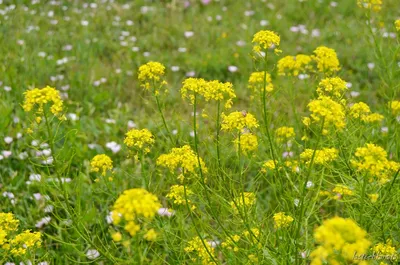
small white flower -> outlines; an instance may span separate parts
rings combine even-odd
[[[240,47],[241,47],[245,46],[246,42],[242,40],[240,40],[236,42],[236,45]]]
[[[179,71],[180,67],[178,66],[171,66],[171,71],[175,72]]]
[[[23,152],[19,154],[18,157],[20,160],[24,160],[28,157],[28,153],[27,152]]]
[[[269,25],[269,21],[265,20],[261,20],[260,23],[261,26],[265,26]]]
[[[89,249],[86,253],[87,258],[93,260],[99,257],[100,255],[100,254],[97,250],[93,249]]]
[[[218,240],[212,240],[207,242],[210,246],[211,248],[215,248],[219,245],[220,245],[221,242]]]
[[[360,92],[355,91],[351,91],[350,93],[351,97],[353,97],[354,98],[359,96],[360,94]]]
[[[306,187],[309,188],[313,187],[313,185],[314,185],[312,181],[308,181],[306,184]]]
[[[137,124],[131,120],[129,120],[127,124],[127,125],[129,129],[136,128],[137,126]]]
[[[88,26],[89,24],[89,22],[85,20],[82,20],[81,23],[82,26]]]
[[[50,156],[51,154],[51,149],[44,149],[42,152],[43,155],[46,156]]]
[[[311,33],[311,36],[314,37],[320,37],[320,30],[318,29],[313,29]]]
[[[6,197],[10,199],[14,199],[15,197],[13,193],[11,192],[6,192],[8,191],[4,192],[3,193],[3,197]]]
[[[38,221],[35,225],[36,228],[40,228],[44,226],[45,225],[49,224],[51,220],[51,217],[47,216]]]
[[[1,152],[2,156],[5,158],[7,158],[11,156],[12,154],[12,152],[8,150],[4,150],[2,151]]]
[[[4,138],[5,143],[9,144],[13,142],[13,138],[9,136],[8,136]]]
[[[4,86],[4,88],[3,89],[7,92],[11,91],[13,89],[9,86]]]
[[[163,216],[170,217],[174,215],[175,213],[175,211],[172,211],[167,208],[161,208],[157,211],[158,215]]]
[[[22,138],[22,133],[17,133],[16,138],[18,139]]]
[[[95,149],[97,145],[93,143],[92,144],[88,144],[89,149]]]
[[[141,49],[138,47],[132,47],[132,51],[135,52],[137,52]]]
[[[194,36],[194,32],[192,31],[186,31],[184,34],[185,37],[188,38],[193,37]]]
[[[367,66],[369,69],[369,70],[373,70],[375,68],[375,64],[373,63],[368,63]]]
[[[47,205],[44,209],[44,210],[46,213],[50,213],[54,210],[54,206],[52,205]]]
[[[186,73],[186,76],[189,77],[194,77],[196,73],[194,71],[190,71]]]
[[[41,175],[39,174],[30,174],[29,179],[29,180],[33,182],[33,181],[37,181],[40,182],[41,180]]]
[[[191,131],[190,134],[191,137],[194,137],[195,135],[194,131]]]
[[[67,116],[70,120],[75,121],[76,121],[80,118],[76,115],[78,114],[72,113],[68,113]]]
[[[40,193],[34,193],[33,195],[34,199],[38,201],[41,200],[42,196]]]
[[[175,129],[173,131],[172,129],[172,134],[175,135],[177,135],[178,131],[179,130]]]
[[[51,165],[53,163],[54,159],[52,156],[50,157],[49,157],[41,162],[43,163],[41,164],[46,165]]]
[[[150,52],[144,52],[143,55],[145,57],[149,57],[150,56]]]
[[[228,71],[233,73],[238,71],[238,67],[236,66],[229,66],[228,69]]]
[[[297,208],[299,206],[300,200],[298,199],[294,199],[294,204]]]
[[[106,220],[108,224],[111,224],[113,222],[112,213],[113,212],[108,212],[110,213],[106,216]]]
[[[106,119],[105,122],[109,124],[115,124],[116,122],[116,120],[114,119]]]
[[[120,151],[121,147],[121,145],[117,144],[117,143],[113,141],[111,142],[106,143],[106,147],[109,149],[114,153],[116,153]]]
[[[187,49],[183,47],[179,47],[181,48],[178,48],[178,52],[183,53],[184,53],[188,50]]]
[[[332,7],[337,7],[338,3],[336,2],[331,2],[330,5]]]
[[[388,127],[382,127],[381,130],[382,133],[388,133],[389,130]]]

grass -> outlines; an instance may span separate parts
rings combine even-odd
[[[0,212],[12,212],[20,222],[20,230],[29,229],[42,232],[42,246],[24,256],[8,256],[0,249],[0,262],[47,262],[53,264],[101,263],[106,264],[201,264],[202,257],[184,250],[193,238],[200,237],[204,264],[310,264],[310,254],[320,243],[314,236],[317,227],[321,227],[324,220],[338,216],[354,220],[366,233],[371,246],[392,240],[396,253],[400,242],[398,211],[399,194],[398,171],[392,171],[384,186],[358,170],[351,163],[357,149],[371,143],[381,146],[393,161],[400,161],[398,121],[388,108],[388,101],[399,100],[399,36],[393,22],[400,17],[397,0],[385,0],[381,12],[375,13],[358,7],[356,1],[258,1],[219,0],[206,4],[192,0],[187,8],[183,1],[100,1],[89,3],[78,1],[52,1],[35,4],[31,1],[3,1],[0,5],[0,88],[0,152],[0,190],[2,194]],[[335,49],[342,69],[335,75],[348,82],[344,97],[349,105],[359,102],[367,103],[372,111],[384,115],[383,122],[367,123],[351,118],[346,107],[346,128],[341,131],[331,130],[328,135],[320,135],[321,124],[307,128],[302,122],[302,117],[309,116],[308,102],[317,98],[316,87],[325,74],[314,72],[307,79],[277,75],[277,60],[287,55],[310,54],[320,45]],[[176,211],[173,217],[157,216],[132,237],[122,228],[108,223],[107,218],[114,203],[124,190],[143,187],[157,197],[162,206]],[[180,206],[167,196],[172,185],[182,184],[177,178],[178,172],[170,172],[156,163],[159,156],[185,144],[190,145],[196,155],[204,160],[208,173],[199,168],[193,181],[184,181],[185,190],[184,203]],[[23,111],[24,92],[35,87],[41,88],[48,85],[60,90],[67,120],[62,122],[51,116],[29,135],[26,131],[35,115]],[[214,101],[206,103],[201,97],[193,104],[181,97],[182,80],[191,76],[232,83],[237,96],[231,110],[225,110]],[[260,125],[254,132],[258,139],[258,150],[245,155],[231,144],[239,134],[217,130],[221,121],[218,112],[245,111],[255,115]],[[166,66],[167,93],[159,95],[160,107],[171,135],[165,128],[154,95],[140,87],[138,68],[149,61],[157,61]],[[254,58],[252,39],[255,33],[267,29],[280,34],[282,55],[276,56],[269,52],[267,66]],[[129,149],[123,143],[125,134],[134,124],[139,129],[148,128],[155,137],[155,144],[142,160],[129,155]],[[248,89],[248,80],[251,72],[265,70],[271,74],[274,90],[264,98]],[[90,161],[96,154],[106,154],[113,159],[114,170],[105,177],[91,171]],[[275,129],[283,126],[293,126],[296,135],[289,146],[276,142]],[[324,148],[338,149],[338,159],[323,165],[315,164],[316,150]],[[354,194],[336,199],[318,196],[320,191],[332,191],[337,183],[349,187]],[[273,215],[282,211],[295,219],[288,228],[274,228]],[[215,248],[206,247],[209,241],[228,242],[237,235],[241,238],[235,245],[239,252],[217,243]],[[283,170],[260,171],[262,165],[274,155]],[[157,240],[151,243],[143,239],[144,230],[151,227],[158,232]],[[252,192],[256,198],[255,205],[240,205],[245,199],[241,192]],[[283,166],[286,160],[298,161],[300,171],[294,172]],[[314,150],[309,164],[300,159],[300,154],[307,148]],[[116,231],[123,233],[123,242],[114,242],[110,236]],[[339,255],[339,264],[361,264]],[[51,222],[38,228],[36,223],[44,217],[51,217]],[[53,154],[53,164],[45,165],[41,162],[49,158],[42,151]],[[91,260],[87,252],[95,248],[100,256]],[[40,174],[40,180],[27,182],[32,174]],[[377,202],[373,203],[367,195],[380,194]],[[286,152],[292,152],[294,158],[284,158]],[[110,149],[110,142],[116,142],[115,152]],[[58,183],[60,178],[69,178],[70,182]],[[217,136],[220,150],[219,157],[216,145]],[[266,105],[266,118],[263,114],[264,101]],[[12,137],[13,141],[7,144],[6,137]]]

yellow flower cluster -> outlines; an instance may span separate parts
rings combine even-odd
[[[317,123],[324,122],[324,129],[323,134],[327,134],[327,129],[332,126],[341,131],[345,126],[345,111],[343,106],[329,97],[325,96],[321,96],[317,99],[313,100],[308,104],[308,108],[311,113],[310,117],[303,118],[303,122],[307,127],[313,123]]]
[[[139,220],[143,222],[146,221],[151,221],[154,217],[161,205],[158,200],[156,196],[141,188],[135,188],[133,189],[125,190],[117,199],[114,204],[112,208],[112,214],[113,224],[118,225],[123,219],[125,223],[124,229],[133,237],[140,229]]]
[[[261,172],[267,172],[268,168],[270,170],[274,170],[276,168],[276,164],[279,163],[275,160],[267,160],[262,166]]]
[[[158,89],[162,86],[166,84],[166,81],[161,79],[164,77],[165,73],[165,66],[158,62],[153,62],[151,61],[139,67],[138,80],[142,83],[141,85],[144,89],[149,90],[153,85],[154,93],[159,94]]]
[[[278,212],[280,213],[275,213],[273,217],[274,223],[274,225],[275,229],[284,228],[288,227],[294,220],[291,216],[287,215],[286,216],[284,212]]]
[[[293,76],[298,76],[299,74],[303,74],[308,72],[312,70],[312,66],[311,64],[312,60],[312,56],[301,54],[299,54],[295,56],[286,56],[284,57],[278,61],[277,66],[278,74],[281,75],[286,76],[284,75]]]
[[[330,74],[336,72],[340,70],[340,64],[336,54],[335,50],[324,46],[320,46],[312,53],[316,54],[312,56],[313,60],[317,63],[318,72]]]
[[[187,173],[194,175],[197,175],[196,171],[199,167],[198,159],[194,151],[190,148],[189,144],[179,148],[172,148],[171,152],[167,154],[162,154],[157,160],[157,165],[163,166],[167,168],[171,171],[180,170],[182,174],[178,178],[183,182],[184,175]],[[203,172],[207,174],[207,169],[203,160],[200,157],[200,165]]]
[[[371,143],[370,143],[363,147],[357,148],[355,154],[356,159],[353,159],[350,161],[353,167],[357,169],[360,173],[366,174],[370,177],[376,177],[381,185],[388,182],[393,172],[395,172],[400,169],[400,164],[396,162],[387,160],[387,152],[381,147]]]
[[[384,116],[380,114],[376,113],[371,113],[371,111],[368,105],[362,102],[359,102],[352,105],[349,110],[349,114],[352,118],[359,119],[365,122],[369,123],[381,121],[384,119]]]
[[[357,3],[359,7],[367,9],[370,9],[376,12],[379,12],[381,10],[382,6],[382,0],[358,0]]]
[[[137,150],[141,150],[145,153],[146,153],[150,152],[150,148],[154,143],[155,142],[153,134],[147,129],[138,130],[136,129],[132,129],[126,133],[126,136],[124,140],[124,144],[128,147],[133,148]]]
[[[396,255],[397,257],[397,252],[396,248],[392,246],[392,241],[388,239],[386,244],[383,243],[379,243],[373,246],[375,247],[372,248],[373,252],[374,252],[379,255]]]
[[[370,245],[370,241],[366,239],[367,233],[352,220],[339,217],[336,217],[323,221],[322,225],[315,230],[314,235],[315,241],[320,245],[310,253],[311,261],[310,265],[335,264],[362,264],[364,265],[369,264],[365,261],[359,260],[354,260],[354,254],[361,255],[366,253]]]
[[[232,251],[237,252],[239,251],[238,242],[239,242],[241,238],[240,235],[234,234],[236,235],[232,235],[229,239],[228,237],[224,242],[222,242],[221,246],[229,250],[234,250]]]
[[[295,137],[294,127],[290,127],[282,126],[284,127],[277,128],[275,131],[276,140],[278,143],[287,142]]]
[[[263,30],[258,32],[253,36],[252,44],[253,43],[255,43],[255,46],[253,47],[253,51],[258,53],[262,51],[263,50],[267,50],[271,48],[275,48],[275,53],[279,53],[281,52],[277,47],[279,46],[280,42],[280,38],[275,32],[268,30]]]
[[[323,148],[323,149],[315,151],[314,160],[313,164],[321,165],[325,165],[328,163],[337,159],[339,151],[335,148]],[[311,161],[314,153],[314,150],[312,149],[307,149],[301,153],[300,156],[301,160],[306,161],[304,162],[308,165]]]
[[[23,108],[25,112],[29,112],[36,108],[36,122],[40,124],[44,110],[44,108],[47,103],[51,103],[50,110],[52,114],[62,120],[66,117],[62,114],[63,110],[63,102],[60,95],[59,91],[51,87],[47,86],[41,89],[37,88],[31,89],[33,90],[28,90],[24,92],[24,99]]]
[[[333,190],[333,193],[335,193],[334,199],[339,199],[343,196],[345,195],[350,196],[354,195],[354,193],[351,189],[346,186],[339,184],[337,184]]]
[[[201,78],[188,78],[183,81],[183,85],[181,89],[181,94],[182,98],[189,98],[191,104],[194,104],[195,96],[199,95],[204,97],[205,101],[207,102],[211,100],[218,101],[225,101],[224,107],[228,109],[231,108],[233,102],[232,101],[236,96],[235,92],[234,92],[232,83],[229,82],[223,83],[217,80],[207,81]]]
[[[235,214],[238,214],[239,212],[240,211],[247,210],[251,207],[256,203],[256,197],[254,193],[252,192],[243,192],[236,196],[230,203],[231,206]]]
[[[319,84],[317,89],[317,93],[321,96],[325,95],[328,96],[332,95],[338,98],[341,98],[346,90],[347,90],[346,81],[345,81],[338,77],[334,77],[332,78],[326,78],[321,80]]]
[[[379,197],[379,194],[375,193],[373,194],[368,194],[369,197],[371,202],[374,203],[376,203]]]
[[[110,157],[104,154],[101,154],[94,157],[93,157],[90,164],[91,164],[91,171],[94,172],[101,172],[101,173],[104,177],[109,169],[110,172],[113,168],[113,162]]]
[[[179,205],[186,205],[185,192],[185,187],[181,185],[172,185],[169,192],[166,196],[168,198],[172,200],[173,200],[174,204]],[[191,205],[191,209],[193,210],[196,208],[195,205],[193,205],[191,200],[189,198],[192,194],[193,196],[193,191],[188,188],[186,188],[186,195],[188,204]]]
[[[217,260],[214,249],[211,246],[208,242],[204,241],[204,245],[202,239],[198,238],[200,237],[195,237],[190,241],[188,242],[188,246],[184,248],[184,251],[189,254],[191,254],[191,260],[194,262],[199,262],[203,265],[216,265],[215,261],[213,260]]]
[[[258,147],[258,143],[257,136],[251,133],[245,133],[240,135],[240,142],[238,138],[233,141],[237,150],[240,146],[241,153],[242,152],[247,155],[250,152],[255,151]]]
[[[400,114],[400,101],[394,100],[396,101],[392,101],[388,103],[388,105],[393,115],[395,115],[395,116]],[[399,21],[400,23],[400,20]]]
[[[19,220],[15,218],[12,213],[6,213],[0,212],[0,247],[3,251],[1,253],[7,257],[8,253],[12,255],[17,256],[25,255],[29,249],[41,246],[41,232],[31,232],[30,230],[26,230],[21,233],[15,235],[14,233],[18,230]]]
[[[269,92],[273,91],[274,87],[272,83],[271,75],[267,72],[265,71],[261,71],[263,72],[255,72],[251,73],[251,74],[248,81],[248,88],[252,89],[255,92],[260,92],[262,93],[264,89],[263,87],[264,83],[264,76],[266,82],[265,87],[265,91]]]
[[[400,31],[400,19],[399,19],[395,21],[395,26],[397,31]]]
[[[263,248],[262,247],[260,243],[257,243],[257,238],[259,238],[260,233],[259,229],[255,228],[251,228],[250,230],[246,230],[244,231],[240,234],[235,234],[225,239],[225,241],[220,245],[224,248],[228,250],[232,250],[234,252],[238,252],[240,249],[240,243],[245,243],[253,245],[256,244],[259,249]],[[240,240],[243,239],[242,241]],[[255,255],[250,255],[253,256]]]
[[[222,113],[222,120],[221,129],[227,131],[232,131],[236,130],[241,131],[246,128],[246,129],[257,128],[259,125],[255,117],[251,114],[244,111],[241,112],[237,111],[229,114],[230,115],[224,115],[226,114]]]

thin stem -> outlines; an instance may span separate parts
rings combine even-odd
[[[359,224],[362,225],[364,211],[365,201],[365,195],[367,180],[367,176],[364,176],[362,188],[361,199],[360,204],[361,202],[361,209],[359,215]]]
[[[218,170],[218,174],[221,167],[220,154],[220,145],[219,141],[220,129],[220,102],[218,99],[217,105],[217,109],[216,126],[216,144],[217,156]]]
[[[174,141],[170,132],[166,123],[164,115],[162,111],[162,110],[158,96],[155,94],[156,103],[157,103],[158,110],[162,119],[163,124],[167,132],[169,138],[172,144],[174,144]]]

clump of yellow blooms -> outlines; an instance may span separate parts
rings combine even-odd
[[[240,145],[240,151],[247,155],[250,152],[255,151],[258,147],[258,143],[257,136],[251,133],[245,133],[240,135],[240,142],[238,138],[233,141],[237,149],[238,149]]]
[[[63,110],[63,102],[60,95],[59,91],[51,87],[47,86],[44,88],[35,88],[31,90],[24,91],[24,99],[23,108],[25,112],[29,112],[35,109],[35,113],[36,117],[35,120],[37,123],[41,123],[43,112],[44,114],[44,109],[47,103],[51,103],[50,112],[55,116],[61,120],[65,120],[67,118],[62,114]],[[32,129],[28,129],[29,132],[32,132]]]
[[[370,9],[376,12],[379,12],[381,10],[382,6],[382,0],[358,0],[357,3],[359,7],[367,9]]]
[[[280,42],[280,37],[275,32],[268,30],[264,30],[257,32],[253,37],[252,43],[255,43],[255,46],[253,47],[253,51],[257,53],[261,52],[263,50],[267,50],[271,48],[274,48],[274,52],[278,54],[278,53],[282,52],[277,48],[279,46]]]
[[[282,126],[284,127],[277,128],[275,131],[276,141],[279,143],[287,142],[295,137],[294,127],[290,127]]]
[[[396,116],[400,114],[400,101],[394,100],[396,101],[392,101],[388,103],[388,105],[392,113],[392,114]]]
[[[174,201],[172,202],[177,205],[186,205],[186,199],[188,204],[191,205],[191,209],[193,210],[196,208],[195,205],[193,205],[191,200],[189,198],[192,194],[193,196],[193,191],[188,188],[186,188],[186,198],[185,197],[185,187],[181,185],[172,185],[169,192],[166,196],[168,198]]]
[[[241,112],[237,111],[229,114],[230,115],[224,115],[226,114],[222,113],[222,120],[221,129],[225,131],[232,131],[236,130],[241,131],[245,129],[257,128],[259,125],[255,117],[251,114],[244,111]]]
[[[400,19],[399,19],[395,21],[395,26],[397,31],[400,31]]]
[[[233,102],[231,101],[237,96],[234,92],[232,83],[229,82],[223,83],[217,80],[207,81],[201,78],[188,78],[183,81],[183,85],[181,89],[181,94],[182,98],[189,98],[191,104],[194,104],[195,98],[198,95],[204,97],[205,101],[207,102],[212,100],[217,101],[225,101],[224,107],[228,109],[231,108]]]
[[[153,134],[147,129],[137,130],[139,129],[132,129],[126,133],[126,136],[124,140],[124,144],[128,147],[136,149],[138,151],[142,151],[146,153],[150,152],[150,149],[154,143],[155,142]]]
[[[171,152],[167,154],[163,154],[157,158],[156,164],[168,168],[171,172],[179,170],[181,174],[178,177],[182,182],[186,174],[189,174],[193,176],[197,176],[197,169],[201,166],[202,173],[207,173],[207,169],[203,160],[200,157],[200,166],[196,155],[189,145],[184,146],[179,148],[172,148]]]
[[[275,229],[284,228],[288,227],[294,220],[291,216],[287,215],[283,212],[278,212],[280,213],[275,213],[273,217],[274,223],[274,225]]]
[[[101,155],[96,155],[96,156],[92,158],[90,165],[91,165],[91,171],[94,172],[101,172],[102,176],[105,176],[107,172],[107,171],[111,171],[113,168],[113,163],[112,159],[108,156],[104,154],[99,154]]]
[[[319,46],[321,47],[316,48],[313,53],[316,54],[312,56],[313,60],[317,63],[317,68],[319,72],[324,73],[330,74],[336,72],[340,70],[340,64],[336,54],[335,50],[324,46]]]
[[[157,237],[158,234],[157,233],[154,229],[150,229],[143,235],[145,236],[143,236],[145,240],[150,241],[155,241]]]
[[[371,243],[366,237],[367,233],[361,228],[351,219],[346,219],[339,217],[336,217],[323,221],[322,225],[315,230],[314,235],[315,241],[320,245],[310,253],[311,261],[311,265],[332,264],[342,264],[341,260],[347,264],[369,264],[365,261],[359,260],[354,260],[354,254],[361,255],[366,253]]]
[[[271,75],[267,72],[265,71],[261,71],[263,72],[255,72],[251,73],[251,74],[248,81],[248,88],[249,88],[255,92],[263,92],[264,88],[263,89],[264,83],[264,76],[266,81],[265,86],[265,91],[269,92],[273,91],[274,87],[272,83]]]
[[[339,152],[336,148],[324,148],[320,150],[307,149],[300,154],[300,158],[308,165],[310,163],[314,155],[314,157],[313,163],[317,165],[324,165],[337,159]],[[314,150],[315,152],[315,156],[314,154]]]
[[[383,115],[376,113],[371,113],[371,111],[368,105],[363,102],[359,102],[352,105],[349,110],[349,114],[352,118],[359,119],[362,121],[369,123],[380,121],[384,119]]]
[[[329,96],[331,95],[340,98],[342,97],[344,92],[347,90],[346,81],[345,81],[338,77],[334,77],[332,78],[326,78],[321,80],[319,84],[317,89],[317,93],[322,96],[323,95]]]
[[[194,262],[199,262],[203,265],[213,265],[217,264],[213,261],[217,259],[215,255],[215,251],[208,242],[204,241],[204,245],[202,239],[198,238],[200,237],[196,237],[189,241],[187,247],[184,248],[184,251],[189,254],[191,254],[191,260]]]
[[[329,97],[325,96],[321,96],[317,99],[313,100],[308,104],[308,108],[311,113],[310,117],[303,118],[303,122],[306,126],[310,126],[313,123],[318,123],[324,122],[323,134],[327,134],[327,130],[329,127],[333,127],[341,131],[345,126],[345,111],[343,106]]]
[[[293,76],[298,76],[299,74],[303,74],[308,72],[312,70],[312,66],[311,64],[312,60],[312,56],[301,54],[299,54],[295,56],[286,56],[284,57],[278,61],[277,66],[278,74],[281,75],[286,76],[284,75]]]
[[[151,86],[154,90],[153,92],[157,95],[159,92],[159,88],[166,84],[166,81],[162,79],[164,77],[165,73],[165,66],[162,64],[158,62],[153,62],[151,61],[139,67],[139,69],[138,78],[141,83],[141,85],[144,89],[149,90],[150,90]]]
[[[15,218],[12,213],[5,213],[1,212],[0,215],[0,253],[3,257],[7,257],[8,255],[19,256],[25,255],[29,249],[33,249],[41,246],[41,232],[31,232],[30,230],[26,230],[19,234],[15,234],[18,228],[19,224],[19,220]]]
[[[387,160],[387,152],[381,147],[371,143],[370,143],[363,147],[357,148],[355,154],[355,158],[350,161],[353,167],[357,169],[360,173],[367,174],[369,178],[376,177],[380,184],[384,184],[388,182],[393,172],[395,172],[400,169],[400,164],[396,162]]]
[[[392,246],[392,242],[391,240],[387,240],[386,244],[382,243],[381,242],[373,246],[372,251],[379,255],[396,255],[397,257],[397,252],[396,248]]]
[[[351,189],[346,186],[339,184],[338,185],[337,184],[333,190],[333,192],[337,194],[338,195],[333,198],[337,199],[341,198],[341,196],[346,195],[350,196],[354,195],[354,193]],[[338,196],[339,194],[340,196]]]
[[[268,160],[262,165],[261,172],[262,172],[266,173],[268,169],[269,170],[275,170],[277,162],[276,160]]]
[[[117,199],[114,204],[112,208],[112,214],[113,224],[116,225],[120,224],[122,220],[125,224],[124,228],[131,236],[135,236],[138,231],[140,230],[140,226],[139,222],[151,221],[154,217],[161,205],[156,196],[141,188],[135,188],[133,189],[125,190]]]
[[[374,203],[376,203],[379,197],[379,194],[375,193],[373,194],[368,194],[369,197],[371,202]]]
[[[241,193],[235,197],[234,197],[233,201],[230,202],[230,204],[235,214],[237,214],[241,211],[246,210],[248,211],[256,202],[256,197],[254,193],[252,192],[245,192]]]

